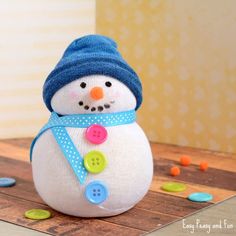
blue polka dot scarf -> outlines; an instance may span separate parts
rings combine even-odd
[[[46,130],[51,129],[54,137],[56,141],[70,165],[79,181],[82,184],[86,181],[87,172],[83,164],[83,159],[80,154],[78,149],[75,146],[66,130],[66,127],[83,128],[88,128],[90,125],[97,124],[101,125],[105,127],[122,125],[127,124],[133,123],[136,119],[136,115],[134,109],[129,111],[113,113],[91,114],[80,114],[72,115],[58,116],[56,112],[52,112],[49,120],[47,124],[45,124],[33,141],[31,145],[30,152],[30,160],[32,160],[32,154],[34,145],[39,137],[43,134]]]

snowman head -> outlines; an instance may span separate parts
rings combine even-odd
[[[92,75],[77,79],[64,86],[55,93],[51,100],[51,106],[53,110],[57,113],[62,115],[71,114],[96,113],[110,113],[130,110],[135,109],[136,105],[136,98],[127,86],[118,80],[114,78],[102,75]]]
[[[140,106],[142,102],[142,86],[139,77],[123,58],[119,52],[116,43],[111,39],[107,37],[99,35],[88,35],[73,41],[65,51],[62,57],[54,69],[49,75],[44,83],[43,92],[44,102],[50,111],[54,111],[61,115],[70,114],[97,113],[107,113],[125,111],[133,109],[137,110]]]

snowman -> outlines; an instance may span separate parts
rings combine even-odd
[[[58,211],[66,214],[81,217],[101,217],[117,215],[130,209],[142,199],[148,190],[152,179],[153,171],[152,155],[149,143],[143,131],[136,122],[136,111],[142,103],[142,87],[138,76],[122,57],[118,51],[116,43],[110,38],[99,35],[89,35],[75,40],[68,46],[61,59],[46,80],[43,89],[43,95],[44,101],[51,114],[49,121],[39,132],[31,146],[31,158],[34,183],[37,191],[41,197],[49,206]]]

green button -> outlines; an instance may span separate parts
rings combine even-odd
[[[38,220],[50,218],[51,217],[51,213],[49,211],[41,209],[33,209],[26,211],[24,214],[24,215],[26,218]]]
[[[103,153],[99,151],[91,151],[85,155],[84,158],[84,165],[88,172],[96,174],[102,172],[105,168],[107,164],[106,158],[105,157]]]
[[[181,183],[173,182],[166,182],[168,183],[164,183],[161,187],[162,190],[170,192],[181,192],[186,190],[186,185]]]

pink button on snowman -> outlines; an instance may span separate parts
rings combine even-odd
[[[103,126],[96,124],[92,124],[94,125],[89,126],[86,131],[85,134],[86,139],[90,142],[94,144],[100,144],[106,141],[107,137],[107,131]]]

